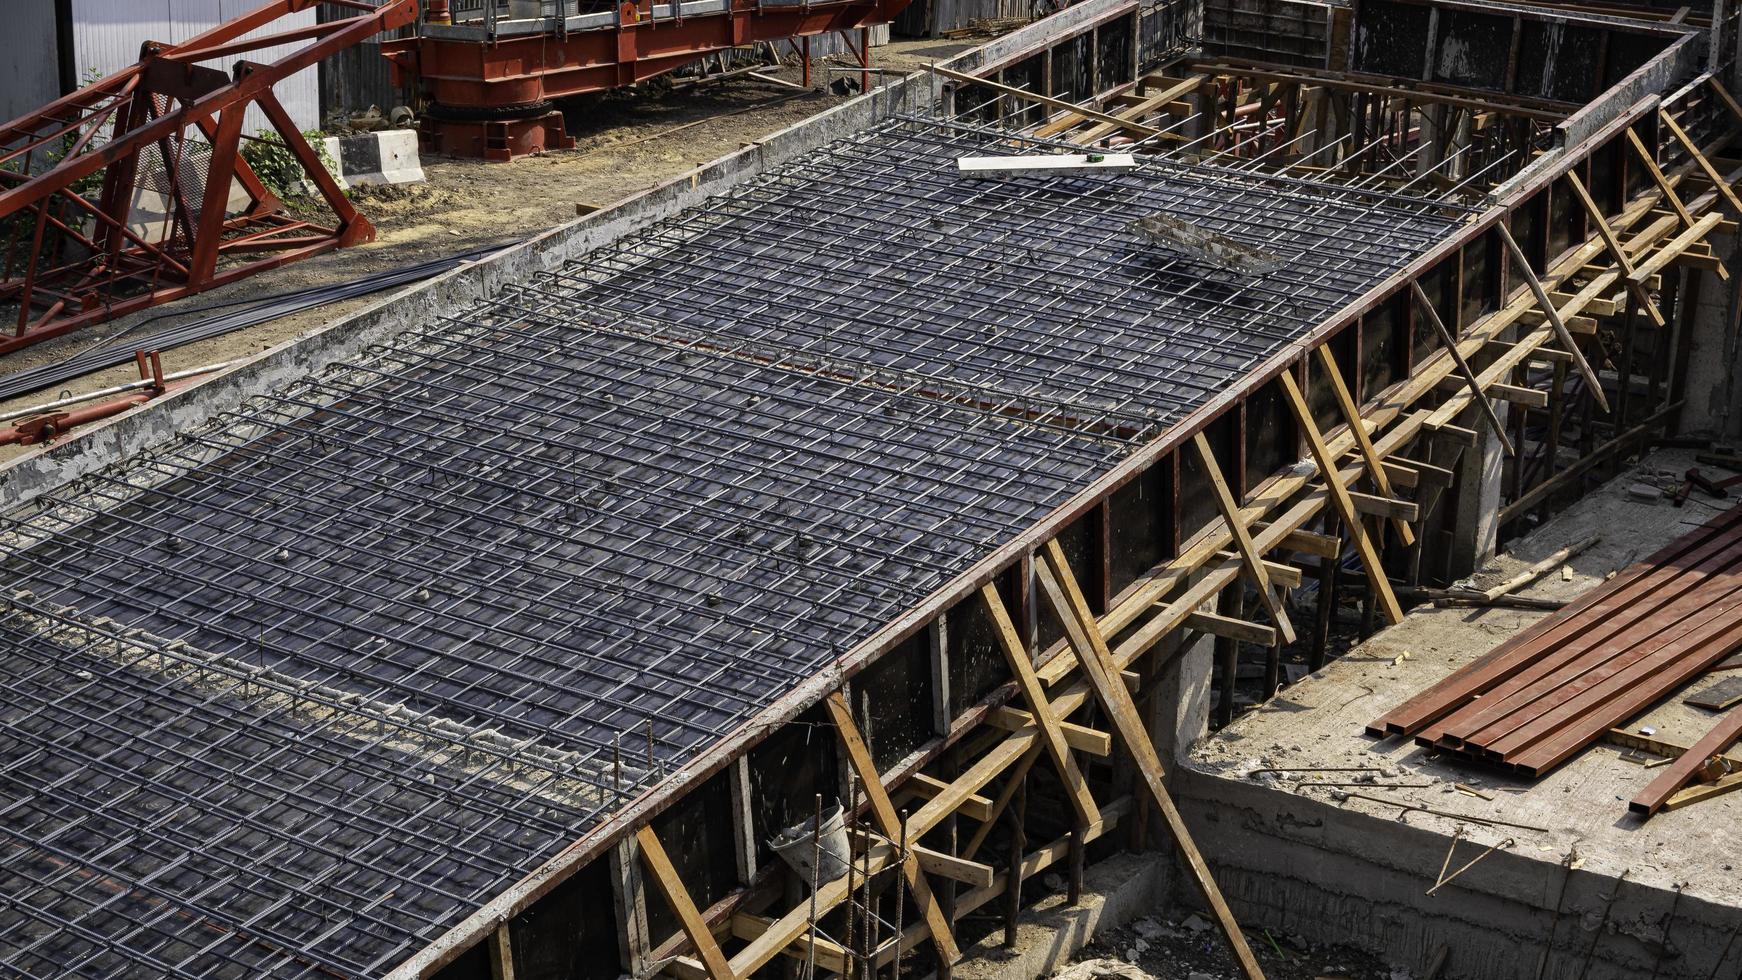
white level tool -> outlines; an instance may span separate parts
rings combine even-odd
[[[963,174],[998,176],[1021,173],[1107,169],[1127,169],[1136,165],[1135,156],[1127,153],[1051,154],[961,157],[957,159],[958,171]]]

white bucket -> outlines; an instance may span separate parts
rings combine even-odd
[[[844,824],[844,812],[838,805],[823,813],[820,837],[814,833],[816,819],[812,818],[784,830],[768,841],[770,848],[785,861],[808,887],[815,883],[827,883],[847,874],[851,856]],[[813,859],[820,857],[819,866],[813,878]]]

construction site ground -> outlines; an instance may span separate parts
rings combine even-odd
[[[377,229],[374,243],[339,250],[1,356],[0,375],[55,362],[117,334],[160,330],[217,305],[228,305],[327,283],[336,283],[497,244],[505,245],[573,219],[579,206],[599,208],[646,190],[857,95],[858,73],[826,70],[825,64],[847,67],[850,57],[841,54],[816,59],[813,90],[804,91],[742,75],[693,86],[664,79],[576,100],[565,105],[576,148],[521,158],[506,164],[433,157],[424,159],[425,183],[357,189],[352,198]],[[164,368],[171,371],[245,358],[379,300],[379,295],[330,304],[165,353]],[[873,48],[872,67],[891,72],[913,72],[985,41],[976,37],[955,40],[901,39]],[[78,393],[138,379],[137,369],[125,365],[92,374],[55,389],[0,402],[0,411],[42,404],[65,392]],[[796,83],[803,76],[795,58],[792,63],[760,72]],[[2,446],[0,462],[31,447]],[[829,86],[837,78],[850,80],[845,92]]]
[[[1462,957],[1497,956],[1487,966],[1448,969],[1446,976],[1507,976],[1520,958],[1535,967],[1531,934],[1558,931],[1547,977],[1585,975],[1577,962],[1630,964],[1671,977],[1684,957],[1699,977],[1715,955],[1730,964],[1719,976],[1733,976],[1742,950],[1720,951],[1742,907],[1742,793],[1721,796],[1641,822],[1628,814],[1627,802],[1659,773],[1648,754],[1601,742],[1535,782],[1444,760],[1406,738],[1374,740],[1363,733],[1366,723],[1481,655],[1549,612],[1514,609],[1435,608],[1427,605],[1198,745],[1185,772],[1184,809],[1230,896],[1270,911],[1269,921],[1307,933],[1311,923],[1341,922],[1347,931],[1324,941],[1386,936],[1391,958],[1403,947],[1417,975],[1443,941]],[[1660,450],[1641,460],[1490,562],[1472,580],[1477,588],[1492,586],[1561,548],[1599,535],[1601,541],[1517,594],[1568,601],[1734,504],[1697,491],[1679,508],[1649,489],[1676,485],[1694,461],[1692,451]],[[1680,700],[1710,682],[1698,681],[1627,726],[1672,742],[1693,744],[1717,717]],[[1463,951],[1436,928],[1457,917],[1479,923],[1491,904],[1502,927],[1484,949]],[[1683,917],[1711,924],[1710,935],[1683,922],[1681,936],[1661,934],[1673,901]],[[1490,849],[1495,852],[1430,897],[1437,880]],[[1405,902],[1443,911],[1404,926]],[[1359,923],[1354,908],[1372,902],[1373,921]]]

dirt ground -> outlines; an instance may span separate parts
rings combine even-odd
[[[575,218],[577,205],[608,206],[856,96],[857,91],[831,91],[828,81],[848,77],[856,87],[859,75],[826,72],[820,63],[813,75],[818,88],[803,90],[742,76],[680,90],[665,80],[578,99],[564,106],[577,147],[496,165],[472,160],[426,158],[424,184],[358,189],[353,198],[378,231],[373,243],[330,253],[0,357],[0,375],[57,361],[129,328],[145,333],[164,329],[212,307],[329,282],[339,282],[482,247],[512,242]],[[360,298],[283,318],[165,354],[166,372],[246,357],[364,306],[375,298]],[[908,73],[986,41],[978,38],[953,41],[900,39],[873,49],[873,67]],[[93,374],[47,391],[0,403],[0,410],[38,405],[68,392],[82,392],[137,379],[137,370],[128,365]],[[797,83],[802,73],[796,62],[764,72]],[[19,447],[0,447],[0,462],[20,453]],[[849,56],[833,55],[827,62],[846,65]]]

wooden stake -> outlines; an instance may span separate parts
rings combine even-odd
[[[1216,501],[1250,577],[1256,584],[1261,599],[1277,628],[1284,643],[1293,643],[1296,637],[1280,594],[1274,587],[1267,569],[1240,514],[1240,510],[1222,473],[1206,437],[1201,431],[1193,437],[1193,444],[1214,491]]]
[[[1380,600],[1390,624],[1401,621],[1402,611],[1386,577],[1378,552],[1369,536],[1361,515],[1356,509],[1339,475],[1337,460],[1328,447],[1297,384],[1289,373],[1285,371],[1278,375],[1286,397],[1308,442],[1309,449],[1321,472],[1332,502],[1348,529],[1359,556],[1365,568],[1371,591]]]
[[[992,584],[981,587],[982,601],[993,623],[1000,647],[1023,693],[1041,733],[1041,741],[1063,782],[1078,820],[1082,825],[1100,821],[1100,812],[1075,761],[1043,684],[1035,674],[1027,652],[1010,619],[1003,599]]]
[[[1682,128],[1676,122],[1667,111],[1660,109],[1659,113],[1660,119],[1713,185],[1715,190],[1726,200],[1735,212],[1742,215],[1742,202],[1728,183]]]
[[[1482,410],[1485,418],[1508,456],[1516,456],[1516,450],[1506,433],[1504,424],[1499,419],[1477,376],[1463,356],[1457,345],[1457,341],[1438,314],[1431,301],[1417,281],[1412,280],[1410,285],[1413,295],[1431,323],[1469,389],[1473,400]]]
[[[1601,211],[1583,183],[1575,172],[1569,171],[1564,176],[1568,184],[1572,188],[1587,212],[1600,238],[1622,272],[1628,288],[1636,301],[1637,308],[1643,309],[1656,327],[1662,328],[1667,325],[1664,317],[1635,275],[1635,268]]]
[[[1368,470],[1369,476],[1380,495],[1389,498],[1396,497],[1382,458],[1376,450],[1366,429],[1358,407],[1342,376],[1333,354],[1328,346],[1320,346],[1317,350],[1320,365],[1330,379],[1336,400]],[[1400,517],[1392,519],[1402,544],[1408,546],[1414,543],[1415,535],[1409,521]]]
[[[1541,310],[1560,342],[1571,356],[1574,364],[1586,381],[1591,395],[1605,412],[1611,410],[1596,373],[1589,364],[1531,266],[1527,257],[1503,221],[1494,225],[1511,254],[1518,272],[1524,278]]]
[[[879,832],[902,847],[905,852],[903,870],[915,904],[925,919],[940,961],[953,964],[960,958],[951,927],[931,891],[916,856],[903,838],[902,822],[876,770],[868,748],[841,693],[835,690],[824,700],[847,755],[863,787]]]
[[[643,862],[669,905],[677,915],[684,933],[696,950],[711,980],[734,980],[733,971],[701,913],[682,881],[652,826],[643,826],[636,834]]]
[[[1263,980],[1264,974],[1164,784],[1162,763],[1128,691],[1119,676],[1119,669],[1070,570],[1061,547],[1055,539],[1046,544],[1043,563],[1037,563],[1037,576],[1062,624],[1086,676],[1125,745],[1172,834],[1175,847],[1220,926],[1226,942],[1248,980]]]

